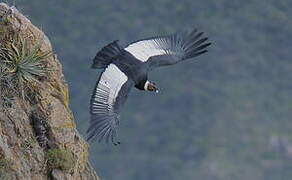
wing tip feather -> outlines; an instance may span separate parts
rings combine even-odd
[[[182,59],[187,59],[195,57],[205,53],[209,51],[205,48],[209,47],[212,43],[211,42],[207,42],[209,39],[209,37],[203,37],[201,36],[205,33],[202,31],[203,32],[199,32],[195,29],[190,33],[189,34],[183,43],[183,47],[185,51],[186,54],[184,58]]]

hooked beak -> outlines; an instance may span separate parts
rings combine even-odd
[[[155,93],[159,93],[158,87],[155,91]]]
[[[152,83],[154,88],[154,92],[157,93],[159,93],[159,90],[155,83]]]
[[[157,93],[159,93],[159,89],[157,88],[156,84],[148,81],[145,83],[145,85],[144,89],[150,91]]]

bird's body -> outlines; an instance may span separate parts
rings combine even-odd
[[[135,85],[137,85],[143,81],[147,79],[148,67],[149,69],[148,63],[145,63],[140,61],[128,52],[126,50],[122,50],[120,55],[119,55],[114,59],[112,63],[116,65],[122,72],[124,72],[127,77],[134,81]]]
[[[159,92],[155,84],[148,81],[148,72],[156,67],[175,64],[179,62],[202,54],[207,52],[206,47],[212,43],[204,43],[208,38],[201,38],[203,33],[199,33],[195,30],[187,35],[180,35],[176,34],[167,36],[151,38],[137,41],[124,48],[119,45],[117,41],[111,43],[100,50],[95,57],[92,67],[97,68],[104,69],[99,78],[93,93],[91,100],[90,109],[91,117],[90,126],[88,129],[88,140],[94,140],[98,138],[98,141],[102,141],[104,138],[107,143],[111,140],[114,145],[118,144],[115,139],[117,135],[117,127],[119,123],[119,113],[127,98],[128,94],[133,86],[140,90]]]

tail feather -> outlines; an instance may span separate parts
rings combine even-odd
[[[118,40],[116,40],[101,49],[96,55],[93,61],[92,68],[105,68],[111,63],[114,58],[120,54],[121,50],[121,48],[118,43]]]

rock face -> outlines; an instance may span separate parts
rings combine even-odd
[[[16,76],[20,70],[16,69],[6,71],[7,76],[1,74],[0,94],[1,92],[0,103],[0,180],[44,180],[48,179],[59,180],[98,180],[98,178],[88,162],[88,145],[77,132],[73,116],[68,106],[68,89],[63,77],[61,64],[59,62],[56,55],[45,52],[52,52],[51,44],[45,34],[36,27],[14,7],[10,7],[3,3],[0,3],[0,41],[4,53],[10,51],[3,48],[5,44],[12,49],[11,51],[20,56],[28,56],[29,52],[33,53],[37,52],[37,57],[42,56],[41,64],[35,63],[31,66],[37,66],[45,69],[44,72],[29,70],[30,66],[25,66],[29,71],[29,75],[36,79],[33,83],[26,79],[25,80],[9,81],[4,78]],[[1,69],[3,64],[9,68],[11,65],[5,61],[4,55],[0,52],[0,61]],[[20,39],[20,48],[14,47],[18,45],[11,43],[15,39]],[[30,48],[32,51],[25,51],[25,48]],[[8,53],[8,58],[14,55]],[[11,87],[8,83],[12,83]]]

